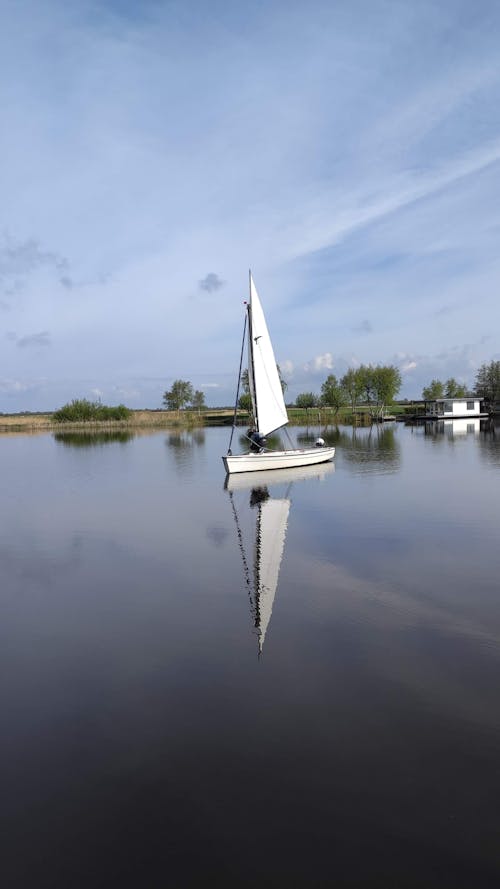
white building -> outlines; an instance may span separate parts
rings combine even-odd
[[[482,399],[476,396],[469,396],[457,398],[444,398],[425,402],[425,415],[426,419],[447,420],[451,420],[460,418],[487,417],[487,413],[481,410],[481,406]]]

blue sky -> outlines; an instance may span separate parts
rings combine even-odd
[[[52,409],[77,396],[140,407],[158,407],[174,378],[187,379],[205,392],[207,404],[231,404],[234,397],[249,266],[264,304],[278,360],[288,381],[290,400],[302,391],[318,391],[325,377],[361,363],[396,363],[403,373],[402,397],[418,397],[429,379],[453,377],[472,385],[478,364],[499,357],[500,174],[500,6],[497,2],[344,0],[324,2],[120,2],[0,0],[1,197],[0,218],[0,411]]]

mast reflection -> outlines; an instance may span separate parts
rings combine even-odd
[[[258,654],[261,655],[272,614],[283,556],[291,506],[290,492],[293,483],[310,479],[321,480],[334,471],[334,463],[317,466],[258,473],[258,481],[255,477],[247,478],[251,474],[226,476],[225,487],[229,496],[236,528],[238,544],[242,561],[245,585],[248,593],[254,631],[258,638]],[[268,486],[285,482],[286,488],[282,496],[272,496]]]

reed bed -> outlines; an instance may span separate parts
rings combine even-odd
[[[40,414],[21,414],[0,416],[0,433],[25,432],[38,432],[58,430],[77,430],[82,429],[89,430],[157,428],[187,428],[204,425],[203,414],[185,411],[180,412],[157,410],[136,410],[131,412],[129,419],[123,420],[57,422],[52,413]]]

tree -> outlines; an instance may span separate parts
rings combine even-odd
[[[244,369],[241,374],[240,381],[240,388],[242,389],[242,393],[239,397],[238,402],[238,406],[242,411],[246,411],[249,415],[252,411],[252,401],[250,393],[249,376],[248,369]]]
[[[281,365],[277,364],[277,369],[280,382],[283,394],[284,394],[288,387],[287,383],[283,378],[280,366]]]
[[[500,361],[491,361],[480,366],[476,375],[475,386],[475,393],[480,397],[491,403],[500,400]]]
[[[402,381],[400,370],[396,366],[390,365],[384,366],[378,364],[375,368],[370,367],[371,373],[371,385],[379,414],[383,414],[386,405],[393,402],[401,387]]]
[[[352,411],[354,414],[358,402],[363,392],[363,379],[358,369],[351,368],[341,379],[340,384],[344,390],[351,405]]]
[[[422,398],[425,400],[435,400],[444,397],[444,385],[441,381],[437,379],[433,379],[429,385],[423,388],[422,393]]]
[[[318,397],[314,393],[310,392],[305,392],[307,393],[302,393],[297,396],[295,403],[298,408],[309,409],[309,408],[317,406],[318,402]]]
[[[249,413],[252,411],[252,403],[251,396],[249,392],[245,392],[238,398],[238,405],[240,409]]]
[[[363,400],[369,405],[376,401],[376,389],[375,368],[371,365],[361,365],[356,372],[361,388],[361,395]]]
[[[322,385],[321,388],[321,402],[323,405],[333,407],[336,415],[341,407],[345,404],[346,399],[346,395],[345,391],[338,381],[335,375],[330,374]]]
[[[458,398],[466,396],[468,389],[466,385],[460,384],[452,377],[447,380],[445,384],[445,396],[448,398]]]
[[[191,401],[192,407],[200,412],[206,408],[205,397],[204,393],[200,390],[196,390],[193,395]]]
[[[240,379],[240,383],[244,394],[249,394],[250,390],[249,381],[249,374],[248,369],[243,369]],[[283,395],[288,387],[287,382],[283,378],[281,370],[279,364],[276,365],[281,386]]]
[[[180,380],[175,380],[171,389],[164,392],[163,399],[163,403],[168,410],[179,410],[183,408],[188,404],[191,403],[194,396],[193,388],[191,382]]]
[[[399,369],[392,365],[373,365],[362,365],[358,368],[349,370],[341,380],[341,385],[348,397],[354,414],[358,401],[363,400],[366,404],[374,406],[371,413],[382,414],[386,405],[392,402],[400,390],[402,381]]]

